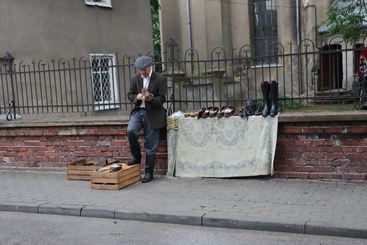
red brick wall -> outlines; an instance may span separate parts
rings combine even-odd
[[[127,124],[123,125],[111,125],[81,126],[66,126],[16,127],[12,127],[0,128],[0,166],[7,167],[65,167],[67,164],[76,160],[95,158],[102,160],[109,158],[122,159],[130,159],[130,153],[127,140],[126,132]],[[167,144],[165,139],[160,142],[155,169],[156,173],[165,174],[167,167]],[[144,161],[145,159],[144,152],[143,154]],[[142,170],[145,167],[143,163]],[[143,150],[143,142],[141,144]]]
[[[279,122],[277,147],[274,165],[276,177],[287,178],[317,179],[359,181],[367,181],[367,124],[363,121],[355,121],[349,122],[342,121],[338,122],[299,122],[295,123]],[[93,125],[87,123],[87,125],[71,126],[34,125],[27,127],[8,126],[0,127],[0,166],[7,167],[64,167],[70,162],[86,158],[97,158],[101,160],[107,158],[128,159],[130,156],[126,134],[127,123],[117,123]],[[159,174],[165,174],[167,167],[167,140],[161,140],[155,170]]]
[[[367,180],[367,123],[364,121],[342,122],[286,123],[280,123],[278,130],[278,139],[274,166],[276,176],[288,178],[315,179],[365,181]]]

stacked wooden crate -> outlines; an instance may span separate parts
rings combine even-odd
[[[91,173],[96,170],[96,169],[105,165],[110,164],[117,162],[118,162],[118,160],[112,159],[108,159],[101,161],[97,159],[83,159],[70,163],[67,167],[67,176],[69,180],[90,180],[91,178]]]
[[[116,171],[111,170],[111,165],[106,166],[102,168],[96,170],[91,173],[91,188],[99,190],[118,190],[135,183],[139,181],[141,177],[140,172],[140,164],[130,166],[122,162],[120,170]]]

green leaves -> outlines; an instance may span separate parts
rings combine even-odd
[[[365,0],[358,0],[356,1],[350,1],[347,5],[342,8],[333,7],[329,10],[328,15],[327,24],[329,28],[329,36],[340,35],[344,38],[345,41],[350,43],[354,45],[359,41],[367,36],[366,31],[363,26],[364,20],[367,20],[367,11]]]
[[[160,7],[159,2],[158,0],[150,0],[151,9],[152,25],[153,38],[153,42],[155,57],[153,57],[157,60],[160,60],[161,49],[160,30],[159,11]]]

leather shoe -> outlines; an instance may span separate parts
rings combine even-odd
[[[151,181],[152,179],[153,181],[153,174],[149,172],[150,173],[146,173],[143,178],[142,181],[142,183],[146,183]]]
[[[141,163],[141,159],[135,158],[136,157],[132,158],[132,159],[127,161],[127,165],[131,166],[130,165],[140,164]]]

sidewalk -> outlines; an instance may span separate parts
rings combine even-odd
[[[153,182],[145,184],[138,183],[118,191],[91,190],[88,181],[68,181],[64,172],[31,172],[11,170],[0,170],[0,211],[11,211],[97,217],[195,225],[275,231],[325,235],[331,235],[360,238],[367,238],[367,184],[336,183],[265,178],[221,179],[194,179],[158,177]]]

